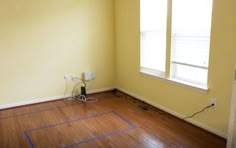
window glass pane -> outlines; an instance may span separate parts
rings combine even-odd
[[[172,32],[177,33],[192,33],[210,35],[211,24],[212,8],[212,0],[173,0],[172,13],[172,24],[173,24],[172,28]]]
[[[141,15],[141,67],[143,67],[155,70],[164,72],[165,70],[166,54],[166,36],[167,14],[167,0],[141,0]]]
[[[141,67],[143,67],[147,68],[164,72],[165,71],[166,53],[166,49],[165,51],[166,45],[166,41],[165,37],[166,37],[165,33],[155,32],[143,32],[141,36],[142,40],[141,47],[142,45],[141,56]]]
[[[140,13],[141,19],[141,32],[146,31],[162,31],[166,32],[166,28],[167,12],[167,0],[140,0],[141,10],[141,15]]]
[[[208,67],[209,57],[210,40],[209,36],[203,36],[192,34],[184,34],[178,33],[172,35],[172,61],[191,64],[196,65],[207,67]]]
[[[212,4],[212,0],[173,0],[172,7],[172,42],[171,46],[172,48],[171,56],[172,56],[172,77],[175,77],[191,81],[195,83],[207,83],[207,76],[209,61],[210,40],[211,28]],[[186,64],[189,66],[183,65],[179,65],[173,64],[174,63],[181,63]],[[202,66],[204,68],[198,68]]]
[[[187,66],[185,65],[175,64],[173,62],[172,67],[172,71],[174,71],[174,73],[173,78],[174,78],[185,81],[201,85],[206,85],[207,83],[207,77],[208,71],[207,69],[203,69],[195,67]]]
[[[212,0],[173,0],[172,17],[172,60],[180,62],[193,64],[195,65],[208,66],[209,57],[210,39],[211,26],[212,4]]]

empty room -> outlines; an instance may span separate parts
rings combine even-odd
[[[0,0],[0,148],[59,148],[90,147],[144,148],[236,148],[236,0],[230,0],[5,0]]]

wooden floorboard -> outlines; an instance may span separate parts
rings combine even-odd
[[[114,95],[111,91],[90,96],[98,99],[98,102],[85,104],[78,101],[70,101],[62,100],[40,104],[16,108],[0,111],[0,148],[11,148],[40,147],[44,148],[61,147],[120,147],[122,148],[127,147],[164,148],[162,147],[179,148],[221,148],[226,147],[226,141],[223,139],[208,132],[183,121],[168,114],[124,95],[125,94]],[[141,109],[140,105],[146,107]]]

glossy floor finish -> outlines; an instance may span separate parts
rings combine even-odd
[[[203,148],[210,148],[225,147],[226,141],[197,127],[191,125],[166,113],[124,95],[120,93],[115,95],[110,92],[96,94],[91,97],[98,98],[98,102],[84,104],[77,101],[69,101],[63,100],[28,106],[0,111],[0,148],[35,147],[45,148],[62,147],[113,147],[124,148],[128,147],[161,148],[165,147],[176,148],[192,148],[196,147]]]

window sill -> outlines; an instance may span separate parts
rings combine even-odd
[[[178,80],[179,79],[169,78],[165,78],[165,74],[154,73],[154,72],[143,70],[145,69],[141,69],[140,72],[142,74],[157,78],[162,80],[166,81],[182,86],[194,89],[202,92],[207,93],[209,89],[207,86],[199,85],[184,81]]]
[[[184,86],[189,87],[196,89],[197,89],[204,92],[208,92],[208,88],[209,89],[207,86],[201,85],[196,84],[184,81],[182,81],[177,79],[171,78],[166,79],[175,83],[177,83]]]
[[[141,68],[140,71],[141,73],[151,76],[158,77],[164,79],[165,79],[165,73],[163,72],[158,71],[145,68]]]

